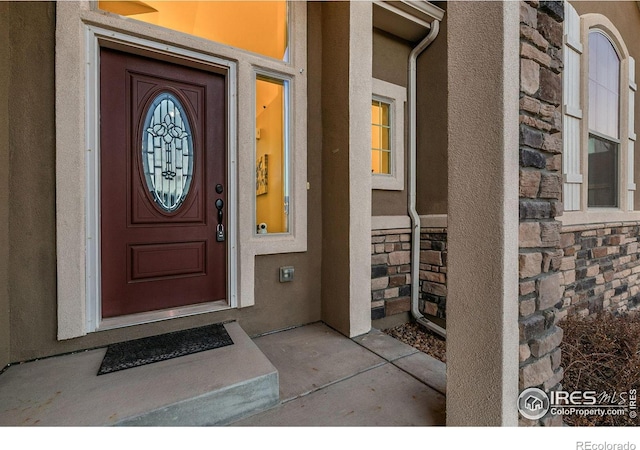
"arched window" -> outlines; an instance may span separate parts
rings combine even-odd
[[[565,225],[635,220],[640,220],[640,208],[636,207],[635,143],[637,126],[634,120],[637,85],[635,81],[635,60],[630,54],[622,36],[613,23],[604,15],[591,13],[580,16],[569,2],[565,2],[563,93],[563,169],[564,182],[563,195],[564,213],[561,220]]]
[[[588,207],[619,207],[618,200],[618,176],[620,137],[620,59],[616,50],[607,36],[599,30],[589,32],[588,46],[589,58],[588,81],[588,115],[589,129],[588,152]]]

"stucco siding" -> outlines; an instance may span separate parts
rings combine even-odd
[[[0,365],[106,345],[112,343],[227,320],[237,320],[248,334],[254,335],[320,320],[321,220],[321,176],[320,97],[319,89],[311,90],[309,103],[308,178],[310,184],[308,208],[308,252],[258,256],[255,262],[255,306],[88,334],[84,337],[62,341],[57,340],[55,157],[55,4],[43,2],[8,2],[0,4],[0,24],[6,20],[9,25],[0,31],[0,42],[9,44],[0,48],[0,63],[9,69],[0,73],[0,118],[10,117],[0,125],[0,175],[10,172],[10,177],[0,176],[0,183],[7,183],[8,190],[0,188],[0,195],[8,197],[7,202],[0,196]],[[312,36],[319,25],[319,14],[311,14],[308,21],[310,42],[308,79],[310,86],[317,88],[320,81],[320,42]],[[278,267],[295,266],[294,282],[280,284]],[[7,92],[12,93],[8,103],[4,102]],[[317,7],[309,5],[310,12]]]

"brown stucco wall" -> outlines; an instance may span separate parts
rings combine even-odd
[[[320,44],[316,38],[320,17],[312,12],[318,7],[309,5],[309,113],[308,171],[311,188],[308,192],[309,207],[308,251],[303,253],[262,256],[256,258],[255,307],[208,314],[109,331],[93,333],[85,337],[57,342],[55,191],[55,81],[54,77],[55,7],[52,3],[38,2],[0,3],[0,26],[5,19],[9,25],[0,31],[0,43],[9,38],[9,45],[0,49],[0,61],[10,51],[11,64],[1,64],[4,69],[0,74],[0,101],[6,84],[12,93],[8,108],[12,111],[9,125],[0,125],[0,175],[7,170],[5,161],[9,160],[2,136],[3,130],[9,129],[10,172],[8,204],[0,198],[0,313],[10,307],[10,334],[0,314],[0,368],[7,362],[16,362],[105,345],[115,342],[233,319],[237,320],[247,333],[252,335],[320,320],[320,280],[318,275],[322,258],[321,249],[321,192],[320,88]],[[278,283],[278,267],[292,264],[296,269],[294,282]],[[9,301],[3,300],[3,280],[8,278]],[[8,246],[2,245],[4,223],[8,222]],[[3,276],[3,261],[8,261],[8,274]],[[6,111],[4,103],[0,103],[0,119]],[[7,177],[0,177],[0,183],[6,182]]]
[[[416,207],[419,215],[447,213],[447,123],[448,119],[447,96],[447,18],[446,14],[440,25],[440,31],[434,42],[417,58],[417,101],[416,105],[417,123],[417,191]],[[381,31],[373,30],[373,77],[404,86],[407,86],[407,75],[408,57],[415,43],[407,42]],[[406,187],[408,160],[408,144],[405,148],[405,191],[372,190],[372,215],[407,215],[407,194]],[[446,2],[434,2],[440,7],[446,10]]]
[[[448,66],[449,101],[449,169],[447,285],[447,426],[515,426],[517,422],[517,357],[518,342],[516,298],[517,294],[516,252],[518,219],[517,215],[518,75],[518,4],[514,2],[491,2],[453,1],[448,4],[447,62]]]
[[[573,5],[579,15],[590,13],[598,13],[604,15],[612,21],[622,36],[630,54],[636,61],[636,83],[640,83],[640,9],[637,2],[633,1],[571,1],[571,5]],[[640,104],[639,95],[636,93],[635,110],[635,129],[636,135],[640,136]],[[636,142],[636,152],[634,174],[635,172],[635,182],[640,185],[640,145]],[[637,190],[634,198],[636,210],[640,210],[640,195]],[[626,89],[625,85],[621,88]],[[626,91],[622,92],[626,95]]]
[[[411,44],[387,33],[374,29],[373,34],[373,60],[372,69],[373,77],[387,82],[406,87],[407,83],[407,67],[408,57],[411,50]],[[372,190],[372,215],[407,215],[407,163],[408,153],[405,145],[404,183],[405,187],[402,191],[392,190]]]
[[[9,8],[10,91],[12,95],[9,100],[10,125],[9,236],[9,273],[11,340],[11,356],[13,361],[21,359],[24,350],[38,348],[37,342],[55,341],[56,294],[55,209],[55,159],[54,90],[54,31],[55,9],[52,3],[35,3],[11,2]],[[38,354],[26,351],[29,356]]]
[[[348,234],[350,209],[348,200],[349,196],[349,48],[349,2],[328,2],[322,4],[322,112],[323,150],[322,165],[323,169],[322,200],[323,211],[329,212],[322,216],[323,236],[332,236],[323,243],[322,252],[322,309],[323,319],[331,321],[337,329],[348,329],[349,323],[348,303],[349,299],[349,271],[343,269],[349,267],[349,238]]]
[[[0,370],[10,362],[10,334],[9,311],[8,270],[9,218],[8,198],[9,176],[9,125],[8,104],[9,82],[10,78],[8,69],[9,65],[9,3],[3,1],[0,5],[0,67],[4,68],[0,72]]]
[[[439,35],[431,45],[419,56],[417,63],[417,90],[418,100],[416,104],[417,112],[417,170],[416,209],[420,215],[447,213],[447,186],[448,174],[447,151],[448,147],[447,126],[448,122],[447,47],[447,13],[444,17],[440,25]],[[447,7],[446,2],[433,2],[445,11]]]

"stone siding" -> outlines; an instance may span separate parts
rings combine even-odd
[[[562,256],[560,245],[560,223],[555,217],[562,215],[562,176],[561,172],[562,154],[562,58],[564,7],[562,2],[534,1],[520,1],[520,8],[520,169],[519,208],[520,224],[519,261],[520,361],[519,388],[537,387],[545,391],[558,390],[563,377],[559,346],[562,340],[562,330],[556,325],[558,308],[562,306],[564,274],[560,271]],[[520,425],[562,425],[562,417],[549,414],[539,421],[520,419]]]
[[[394,229],[390,230],[373,230],[371,252],[372,256],[371,267],[371,319],[375,320],[401,313],[410,311],[411,307],[411,233],[410,229]]]
[[[419,309],[421,313],[441,318],[446,319],[447,271],[447,230],[443,228],[421,228],[421,245],[420,261],[420,292]]]
[[[638,238],[640,234],[640,222],[587,225],[563,227],[560,240],[562,249],[560,266],[563,276],[564,295],[560,317],[568,314],[591,315],[604,310],[621,313],[638,308],[640,303],[640,268],[638,248]]]
[[[372,283],[371,294],[372,321],[411,311],[411,229],[393,229],[391,230],[372,230],[372,255],[371,272]],[[445,319],[446,287],[447,237],[445,228],[422,228],[421,230],[419,282],[420,287],[419,310],[424,313]]]

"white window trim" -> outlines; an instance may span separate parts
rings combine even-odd
[[[632,136],[633,132],[629,125],[629,101],[628,89],[635,84],[635,80],[629,79],[631,57],[621,35],[614,25],[606,16],[599,14],[585,14],[580,17],[580,43],[568,43],[575,48],[576,44],[581,44],[582,53],[580,57],[580,82],[581,86],[580,101],[582,107],[580,135],[580,156],[581,176],[579,180],[580,188],[580,205],[577,210],[564,212],[559,218],[564,225],[633,221],[640,220],[640,211],[635,211],[630,203],[632,193],[635,188],[635,180],[630,178],[630,171],[627,166],[632,157],[629,153],[630,147],[628,136]],[[618,207],[607,208],[597,207],[587,207],[588,201],[588,160],[589,122],[588,112],[589,60],[588,40],[589,32],[597,30],[603,33],[612,43],[620,59],[620,93],[619,116],[618,195]],[[565,184],[570,183],[575,184],[575,180],[565,173]],[[572,111],[565,111],[565,114],[572,115]]]
[[[245,307],[254,305],[255,255],[307,251],[306,135],[306,3],[290,2],[290,28],[291,37],[289,62],[275,60],[204,39],[97,10],[93,1],[57,1],[56,10],[56,189],[58,300],[58,339],[69,339],[99,330],[101,325],[96,312],[99,306],[99,269],[95,262],[100,260],[93,249],[99,249],[95,234],[97,204],[92,209],[91,200],[96,198],[96,168],[91,152],[96,146],[98,106],[96,102],[97,68],[87,33],[98,33],[102,39],[117,41],[126,46],[141,47],[189,63],[229,67],[229,184],[236,195],[234,218],[237,243],[230,242],[231,255],[235,255],[229,267],[230,293],[228,305],[190,308],[172,311],[171,317],[195,314],[233,307]],[[291,102],[296,114],[291,114],[291,164],[295,169],[291,171],[291,233],[255,236],[252,219],[255,209],[255,162],[253,117],[255,113],[252,93],[255,88],[254,73],[257,68],[289,77],[292,81]],[[144,317],[132,317],[112,326],[116,327],[170,318],[160,314],[151,314]]]
[[[291,192],[292,177],[295,175],[293,171],[295,166],[292,163],[292,146],[291,144],[293,136],[291,123],[292,117],[291,111],[293,110],[291,99],[291,94],[295,80],[288,76],[258,68],[253,71],[253,80],[254,86],[260,77],[284,82],[288,84],[284,91],[283,101],[284,109],[284,151],[283,156],[286,166],[286,173],[288,178],[289,190]],[[252,218],[253,230],[254,235],[260,239],[264,239],[270,236],[288,236],[292,231],[292,215],[295,207],[289,198],[288,213],[288,220],[287,224],[289,231],[282,233],[273,233],[261,234],[257,232],[257,199],[254,194],[254,205]],[[256,163],[255,158],[257,154],[257,139],[254,139],[253,149],[254,153],[254,168]],[[254,113],[253,120],[253,129],[257,131],[257,126],[256,122],[257,118]],[[253,104],[256,105],[256,92],[254,88]]]
[[[380,100],[391,105],[391,174],[372,174],[372,189],[385,190],[404,190],[404,170],[405,148],[405,136],[404,121],[406,98],[406,89],[405,87],[374,78],[372,81],[372,99]]]

